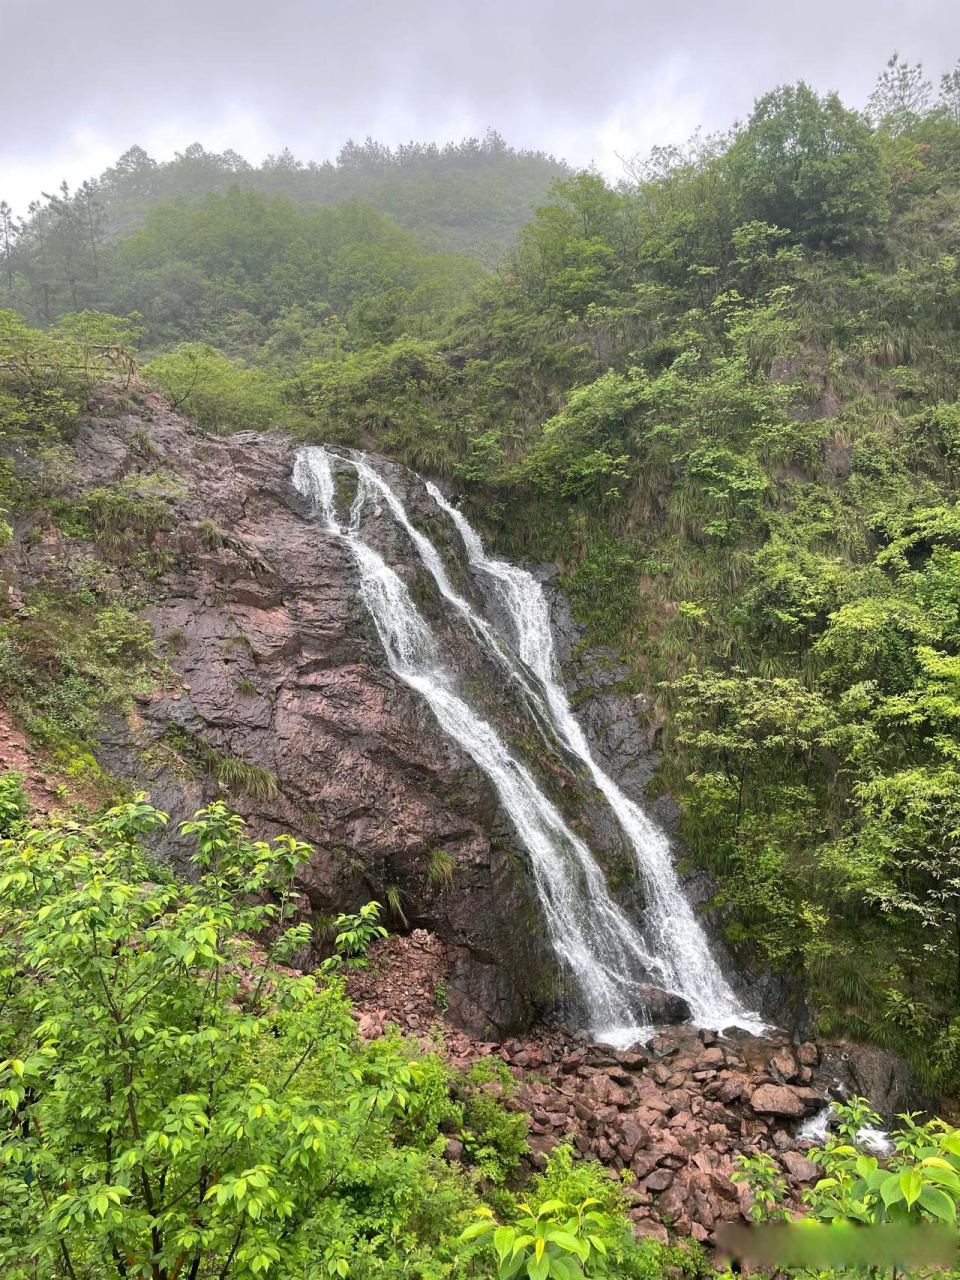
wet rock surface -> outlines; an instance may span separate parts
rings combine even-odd
[[[923,1092],[906,1061],[898,1055],[876,1045],[839,1041],[824,1045],[825,1064],[857,1094],[868,1097],[886,1125],[894,1122],[896,1117],[910,1111],[937,1111],[938,1101]]]
[[[650,1023],[676,1024],[685,1022],[690,1019],[691,1011],[688,1002],[680,996],[653,986],[645,985],[637,988],[637,994]]]
[[[256,838],[290,831],[316,850],[300,879],[303,917],[321,919],[373,899],[396,904],[386,922],[394,929],[426,924],[453,948],[449,1012],[475,1034],[502,1034],[525,1027],[555,996],[555,963],[522,859],[503,828],[495,793],[473,764],[441,730],[420,698],[392,675],[357,591],[354,566],[342,543],[320,532],[309,505],[290,484],[294,448],[285,437],[246,433],[211,439],[150,395],[144,412],[85,423],[75,443],[74,492],[124,481],[130,492],[161,495],[169,514],[165,530],[152,535],[148,553],[161,570],[144,576],[142,567],[105,562],[96,546],[45,528],[42,537],[22,537],[11,550],[17,592],[22,595],[43,582],[71,590],[75,564],[100,559],[117,592],[142,605],[171,673],[166,685],[106,722],[97,754],[104,768],[144,786],[171,818],[160,853],[190,874],[189,846],[178,836],[177,825],[218,793],[248,820]],[[395,524],[372,517],[382,552],[409,579],[412,556]],[[436,517],[422,485],[387,463],[414,517]],[[423,581],[414,584],[426,613],[439,611]]]

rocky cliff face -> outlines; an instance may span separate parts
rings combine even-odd
[[[145,414],[95,418],[82,427],[70,465],[76,491],[124,483],[130,492],[163,493],[170,510],[169,529],[152,536],[151,554],[163,570],[145,578],[135,563],[105,565],[116,591],[148,598],[146,615],[173,672],[167,686],[139,699],[131,715],[115,715],[105,726],[97,754],[112,773],[141,782],[171,815],[163,856],[182,860],[176,825],[222,789],[259,836],[291,830],[317,851],[302,878],[303,912],[314,920],[321,947],[325,917],[373,898],[394,900],[392,927],[421,926],[434,930],[451,951],[448,994],[452,1017],[479,1035],[497,1035],[521,1028],[558,999],[555,968],[522,860],[487,781],[439,728],[419,698],[391,674],[357,592],[354,567],[337,540],[322,535],[310,510],[291,485],[292,447],[284,438],[247,434],[211,440],[152,397]],[[101,556],[96,547],[45,528],[41,537],[20,529],[13,562],[21,595],[43,580],[68,584],[76,559]],[[550,748],[526,742],[553,790],[613,860],[620,837]],[[455,651],[455,625],[444,620],[397,529],[384,517],[377,547],[408,581]],[[464,645],[463,678],[519,742],[526,727],[495,674],[468,657]],[[384,462],[412,517],[428,527],[438,514],[416,478]],[[454,864],[449,878],[430,875],[431,855],[440,849]],[[451,552],[451,567],[468,589],[467,574]]]
[[[106,555],[102,544],[63,535],[40,511],[19,524],[5,563],[14,609],[39,585],[70,592],[94,575],[110,595],[141,604],[170,670],[152,691],[106,719],[96,751],[110,772],[145,787],[172,818],[160,854],[191,872],[176,826],[218,793],[247,818],[256,837],[291,831],[316,850],[301,879],[303,917],[315,923],[315,956],[323,951],[328,918],[374,898],[392,903],[391,930],[429,929],[443,950],[437,996],[452,1022],[480,1040],[501,1040],[558,1008],[563,994],[523,856],[488,781],[437,724],[421,699],[391,673],[358,592],[355,564],[339,540],[323,534],[312,511],[291,483],[293,448],[283,437],[249,434],[210,439],[152,395],[137,414],[120,414],[112,404],[82,426],[66,468],[71,496],[121,484],[128,495],[161,495],[169,513],[162,530],[149,535],[149,557]],[[474,700],[491,717],[558,806],[615,873],[631,862],[612,817],[557,745],[534,739],[515,694],[460,632],[394,521],[377,516],[371,540],[407,582]],[[581,634],[549,570],[544,571],[560,657],[582,723],[601,762],[638,799],[655,766],[655,732],[636,700],[618,690],[626,671],[608,656],[580,649]],[[853,1046],[825,1047],[835,1077],[870,1095],[886,1114],[920,1100],[901,1063],[871,1049],[861,1064]],[[467,563],[419,479],[383,459],[377,462],[414,519],[442,547],[449,572],[465,596],[473,592]],[[27,757],[21,737],[4,721],[0,754],[11,768]],[[784,995],[755,989],[769,1011]],[[453,867],[449,874],[435,875],[439,850]],[[669,828],[675,815],[661,806],[656,817]],[[636,892],[624,876],[621,896]]]

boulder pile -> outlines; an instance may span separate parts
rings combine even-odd
[[[496,1056],[507,1064],[516,1082],[516,1092],[504,1096],[504,1106],[529,1115],[530,1168],[543,1168],[553,1147],[571,1142],[583,1157],[601,1161],[617,1179],[630,1170],[626,1191],[636,1235],[668,1239],[668,1231],[712,1245],[718,1222],[750,1217],[750,1190],[732,1181],[737,1153],[770,1152],[795,1200],[818,1175],[817,1167],[805,1157],[810,1144],[797,1135],[801,1122],[821,1110],[832,1093],[833,1079],[820,1070],[821,1052],[814,1043],[791,1044],[786,1036],[759,1038],[736,1032],[725,1035],[687,1025],[666,1027],[647,1044],[626,1050],[591,1042],[585,1033],[548,1025],[521,1039],[478,1041],[445,1024],[435,994],[444,990],[445,948],[429,934],[418,930],[408,937],[391,937],[376,947],[372,968],[349,979],[361,1036],[378,1036],[391,1022],[422,1038],[428,1048],[442,1042],[451,1065],[464,1069],[481,1057]]]

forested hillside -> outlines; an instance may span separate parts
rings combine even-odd
[[[143,343],[149,376],[174,404],[214,431],[281,426],[305,440],[364,445],[454,481],[501,554],[554,561],[591,636],[626,654],[664,753],[659,785],[680,800],[690,856],[714,875],[730,941],[742,961],[791,973],[827,1030],[871,1039],[906,1053],[931,1085],[953,1089],[960,1074],[960,409],[960,71],[932,92],[918,69],[894,63],[864,114],[801,84],[774,89],[730,135],[653,153],[616,187],[591,172],[561,178],[495,272],[457,253],[458,202],[510,188],[487,206],[499,241],[552,162],[516,155],[487,140],[470,178],[468,158],[428,152],[413,159],[348,147],[335,168],[301,169],[283,156],[249,175],[236,158],[187,156],[163,168],[132,152],[93,190],[51,205],[5,242],[6,304],[48,333],[31,332],[9,315],[3,333],[8,438],[37,439],[59,409],[62,382],[33,378],[43,344]],[[120,239],[101,235],[97,204],[105,198]],[[22,681],[22,671],[2,658],[2,679]],[[130,317],[114,324],[86,307]],[[361,198],[318,209],[344,192]]]
[[[114,292],[118,275],[126,275],[129,263],[112,263],[112,246],[142,225],[156,206],[176,201],[182,212],[212,195],[234,191],[284,197],[304,213],[314,207],[358,199],[416,233],[427,251],[462,252],[493,268],[538,204],[547,198],[552,180],[570,174],[567,164],[544,153],[514,150],[492,131],[482,138],[444,145],[408,143],[394,149],[368,138],[362,145],[348,140],[334,162],[303,162],[286,149],[254,166],[235,151],[209,152],[196,142],[169,161],[155,161],[139,146],[130,147],[110,168],[71,192],[65,183],[20,211],[0,202],[0,250],[8,289],[15,272],[22,276],[22,287],[12,301],[18,308],[46,324],[62,310],[83,307],[114,308],[125,300]],[[237,303],[221,300],[227,310]]]

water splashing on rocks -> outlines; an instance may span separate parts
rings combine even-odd
[[[504,636],[455,589],[435,545],[412,523],[398,494],[361,454],[345,459],[313,446],[297,453],[293,477],[296,488],[313,502],[323,530],[347,546],[359,573],[361,599],[371,616],[393,672],[424,699],[444,731],[455,740],[489,779],[527,854],[552,945],[575,982],[592,1031],[597,1038],[625,1046],[650,1034],[642,987],[652,982],[683,997],[701,1025],[760,1027],[759,1019],[744,1011],[711,954],[705,935],[678,883],[665,837],[597,765],[560,685],[547,604],[538,582],[521,569],[487,557],[477,533],[431,484],[430,495],[457,525],[471,565],[495,592],[510,624]],[[564,746],[585,765],[627,837],[648,897],[642,928],[612,898],[597,860],[490,722],[465,700],[454,674],[443,661],[437,638],[399,575],[364,538],[363,513],[368,504],[386,507],[410,540],[446,603],[466,622],[475,641],[520,688],[534,715],[545,718]],[[356,472],[357,488],[346,527],[335,510],[334,466]]]

